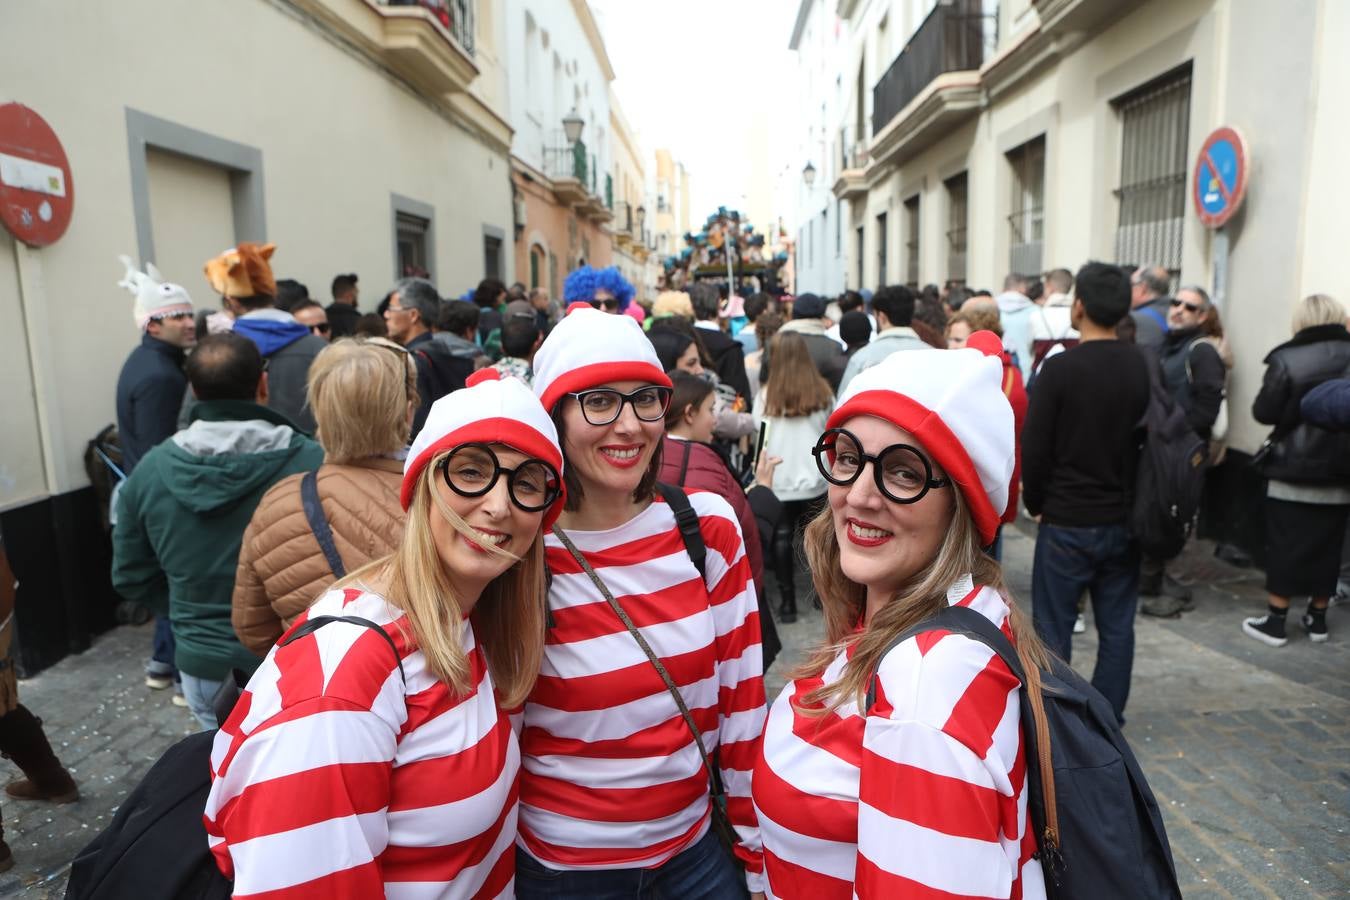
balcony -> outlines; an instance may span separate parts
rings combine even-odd
[[[465,92],[479,73],[474,57],[474,0],[306,0],[291,0],[296,7],[331,27],[347,40],[432,97]]]
[[[1121,17],[1139,4],[1138,0],[1031,0],[1035,8],[1043,31],[1062,33],[1089,33]]]
[[[585,203],[589,196],[588,156],[584,142],[580,140],[569,146],[559,134],[551,146],[545,148],[544,157],[545,173],[552,182],[554,192],[560,203],[572,207],[577,207]]]
[[[980,68],[995,44],[996,16],[981,13],[979,0],[943,0],[936,6],[873,89],[873,141],[870,154],[875,161],[890,161],[899,152],[914,153],[978,110],[980,102]]]
[[[870,162],[870,155],[866,142],[856,138],[856,130],[852,125],[841,130],[835,148],[839,161],[839,175],[832,187],[832,192],[836,198],[852,200],[857,196],[865,195],[867,191],[867,169]]]
[[[634,242],[634,216],[631,204],[627,202],[620,202],[614,207],[615,220],[613,231],[614,238],[616,245],[622,249],[628,249]]]

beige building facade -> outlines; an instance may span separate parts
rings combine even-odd
[[[613,221],[610,226],[614,244],[614,263],[635,289],[635,299],[642,301],[654,298],[656,279],[655,259],[647,240],[646,172],[643,152],[639,139],[625,117],[617,98],[610,90],[610,135],[614,163],[613,180]]]
[[[7,399],[0,415],[0,505],[9,541],[11,513],[25,517],[25,529],[49,525],[55,541],[53,516],[82,515],[89,484],[84,462],[86,442],[115,418],[114,390],[122,363],[139,340],[117,255],[154,262],[167,278],[185,285],[199,308],[219,306],[202,275],[203,261],[242,240],[275,242],[275,275],[301,281],[325,305],[334,274],[359,274],[362,310],[369,311],[404,271],[427,271],[444,295],[459,295],[489,271],[512,272],[510,142],[496,3],[447,2],[445,23],[421,7],[352,0],[239,0],[229,3],[165,4],[134,0],[109,5],[57,0],[3,5],[0,30],[13,38],[0,65],[0,101],[22,103],[43,116],[61,138],[70,161],[75,199],[73,222],[59,243],[31,250],[0,231],[0,369]],[[38,37],[60,35],[60,55]],[[68,585],[51,589],[52,598],[76,591]]]
[[[664,264],[664,260],[671,255],[677,257],[686,246],[683,235],[690,232],[690,204],[691,176],[683,164],[674,158],[669,149],[659,148],[655,151],[654,183],[652,191],[655,201],[655,220],[652,229],[652,238],[657,258]]]

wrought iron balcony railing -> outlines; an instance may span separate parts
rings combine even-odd
[[[936,78],[945,73],[979,69],[992,45],[997,16],[983,12],[981,0],[939,0],[937,5],[921,25],[873,89],[872,133],[876,135]]]

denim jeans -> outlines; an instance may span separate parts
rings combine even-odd
[[[174,664],[175,654],[175,644],[170,621],[167,616],[156,616],[154,624],[154,630],[152,642],[152,655],[150,663],[146,667],[146,674],[158,676],[175,676],[175,681],[177,674]]]
[[[212,730],[218,728],[213,706],[213,700],[222,683],[222,680],[210,680],[193,676],[183,671],[180,676],[184,696],[192,713],[204,730]]]
[[[1140,553],[1125,524],[1088,527],[1076,527],[1041,524],[1037,535],[1032,574],[1033,618],[1036,630],[1052,651],[1068,662],[1071,655],[1072,629],[1077,616],[1077,603],[1085,589],[1089,591],[1099,646],[1091,683],[1111,704],[1121,723],[1129,693],[1134,651],[1134,623],[1138,598]]]
[[[711,828],[699,841],[655,869],[557,870],[545,866],[518,847],[515,887],[517,900],[690,900],[741,900],[747,896],[744,877]]]

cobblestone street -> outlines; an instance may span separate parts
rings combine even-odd
[[[1202,542],[1182,560],[1175,574],[1197,586],[1197,609],[1176,620],[1139,619],[1134,683],[1126,731],[1162,804],[1185,895],[1189,898],[1248,897],[1292,898],[1350,896],[1350,645],[1332,614],[1332,641],[1311,646],[1295,624],[1289,646],[1275,651],[1243,637],[1239,620],[1264,608],[1260,572],[1234,569],[1214,560]],[[68,659],[21,685],[21,699],[43,720],[53,744],[80,784],[82,800],[66,807],[5,801],[4,830],[16,856],[17,867],[0,877],[0,896],[60,898],[71,858],[103,826],[127,792],[164,749],[193,728],[188,710],[172,706],[168,692],[150,692],[141,684],[140,667],[150,643],[150,629],[123,627],[101,636],[90,651]],[[797,624],[779,627],[788,649],[768,677],[770,696],[776,696],[785,674],[820,633],[821,619],[807,600]],[[1032,539],[1020,530],[1008,530],[1004,535],[1009,575],[1018,597],[1029,598]],[[1089,632],[1076,638],[1074,664],[1090,674],[1095,641],[1089,615]]]

